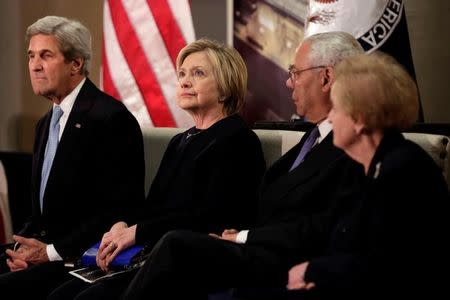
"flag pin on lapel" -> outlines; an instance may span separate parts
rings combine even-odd
[[[81,129],[81,124],[80,123],[76,123],[75,126],[75,127],[79,129],[80,127]]]

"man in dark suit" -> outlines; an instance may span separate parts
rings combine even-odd
[[[87,77],[91,58],[91,38],[88,29],[79,22],[61,17],[49,16],[38,20],[27,29],[29,69],[33,91],[53,102],[52,109],[37,123],[32,166],[32,217],[17,236],[13,236],[18,246],[6,252],[9,257],[6,262],[10,272],[0,275],[0,290],[22,297],[28,292],[35,298],[46,295],[49,289],[63,280],[67,272],[63,265],[77,258],[88,248],[118,219],[127,218],[127,208],[139,205],[144,198],[144,162],[142,134],[136,120],[122,103],[98,90]],[[28,287],[19,289],[25,282]]]
[[[333,79],[333,66],[345,57],[363,52],[362,48],[351,35],[341,32],[332,32],[312,36],[304,40],[297,50],[295,62],[289,69],[290,77],[287,81],[287,86],[293,90],[292,97],[297,108],[297,113],[316,125],[314,129],[307,133],[297,146],[288,152],[267,171],[261,191],[260,206],[260,223],[253,228],[238,232],[232,229],[224,231],[221,236],[209,236],[187,231],[173,231],[168,233],[157,243],[143,267],[136,275],[124,295],[126,299],[138,299],[146,297],[153,299],[170,299],[180,297],[191,299],[195,296],[230,287],[286,286],[289,268],[315,254],[323,252],[334,216],[346,203],[340,200],[340,195],[352,191],[363,176],[362,168],[351,160],[340,150],[333,146],[332,141],[331,125],[326,118],[331,107],[330,90]],[[313,148],[305,155],[305,148]],[[176,289],[169,287],[176,284]]]

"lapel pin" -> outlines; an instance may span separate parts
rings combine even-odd
[[[80,127],[81,129],[81,124],[80,123],[76,123],[75,126],[75,127],[79,129]]]
[[[375,179],[377,179],[379,175],[381,167],[381,162],[378,162],[375,166],[375,171],[373,177]]]

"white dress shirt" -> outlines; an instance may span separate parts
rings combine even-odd
[[[67,122],[69,116],[73,107],[75,101],[86,79],[87,78],[83,78],[83,79],[76,87],[72,92],[63,99],[59,105],[63,112],[63,114],[60,119],[59,122],[60,125],[59,140],[60,141]],[[47,255],[50,261],[58,261],[63,260],[62,258],[56,250],[53,244],[49,244],[46,248]],[[53,104],[54,107],[58,104]]]

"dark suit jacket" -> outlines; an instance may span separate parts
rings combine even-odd
[[[250,229],[246,245],[261,246],[277,253],[284,258],[287,267],[302,260],[310,254],[316,253],[325,247],[326,238],[333,222],[335,213],[339,210],[342,203],[338,201],[342,195],[350,192],[359,185],[363,175],[361,166],[347,157],[344,152],[334,146],[332,132],[329,133],[321,143],[317,145],[309,152],[301,165],[289,173],[290,167],[297,156],[308,135],[307,133],[298,144],[281,158],[267,171],[261,192],[260,203],[260,226]]]
[[[447,186],[440,170],[424,150],[398,133],[387,133],[381,142],[372,161],[362,193],[355,196],[357,200],[354,209],[340,218],[329,240],[328,249],[324,255],[311,260],[305,278],[316,283],[318,291],[334,295],[338,291],[364,298],[385,296],[392,293],[404,297],[422,294],[431,299],[431,294],[442,296],[445,278],[439,275],[448,270],[449,262],[448,238],[450,226],[448,220],[449,197]]]
[[[32,179],[32,195],[33,211],[31,221],[26,224],[21,234],[35,237],[49,244],[54,244],[56,251],[64,258],[80,256],[83,252],[100,238],[104,232],[108,231],[113,222],[126,217],[128,207],[140,205],[144,198],[144,162],[142,134],[136,120],[123,104],[97,89],[87,78],[76,99],[59,143],[47,184],[43,202],[43,212],[40,211],[39,194],[42,167],[52,111],[46,114],[37,124],[33,156]]]
[[[158,171],[149,191],[143,216],[137,226],[136,239],[138,244],[153,244],[166,232],[173,229],[190,229],[196,231],[221,233],[226,228],[245,228],[254,223],[256,215],[257,192],[266,167],[261,145],[257,136],[246,124],[242,118],[236,114],[223,119],[197,135],[187,138],[187,133],[193,129],[177,135],[171,140],[163,157]]]

